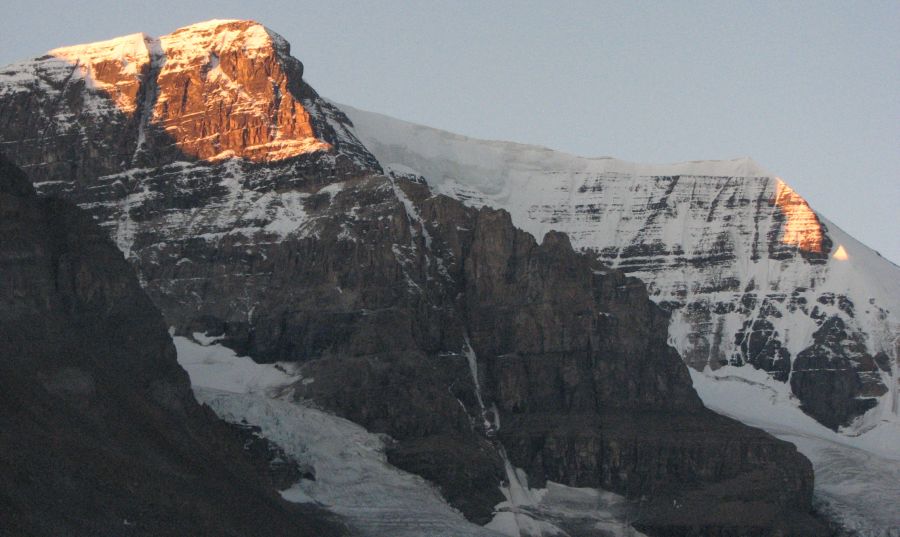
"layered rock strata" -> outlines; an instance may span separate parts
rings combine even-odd
[[[772,387],[788,382],[807,414],[831,428],[857,436],[884,421],[898,423],[900,400],[900,268],[857,241],[815,211],[797,191],[749,159],[645,165],[608,158],[584,158],[536,146],[474,139],[342,106],[354,123],[354,132],[387,170],[423,175],[433,189],[475,207],[488,206],[509,210],[515,224],[538,238],[552,230],[568,233],[575,247],[647,283],[650,298],[671,313],[669,337],[685,361],[698,371],[715,370],[725,365],[744,366],[769,372]],[[825,349],[820,343],[820,333],[840,323],[843,336]]]

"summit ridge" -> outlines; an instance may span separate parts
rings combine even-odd
[[[56,48],[44,56],[6,67],[0,73],[0,96],[12,101],[25,100],[34,89],[53,98],[39,105],[52,122],[40,130],[42,142],[48,138],[67,138],[76,145],[94,146],[96,151],[108,152],[111,146],[117,153],[101,171],[110,172],[121,168],[122,161],[135,167],[147,164],[147,157],[161,153],[182,160],[214,161],[237,157],[254,162],[275,162],[302,155],[333,152],[337,145],[355,144],[343,125],[340,113],[323,101],[303,80],[303,64],[291,56],[288,41],[256,22],[247,20],[213,20],[184,27],[158,38],[139,33],[100,42]],[[34,117],[18,117],[12,123],[26,131],[35,132]],[[363,150],[357,147],[344,152],[366,160]],[[119,131],[115,137],[107,140],[104,130]],[[37,179],[43,174],[39,170],[29,170]],[[92,119],[93,126],[85,129],[84,120]],[[17,149],[6,144],[3,149],[12,153]],[[105,123],[113,123],[114,128],[104,129]]]

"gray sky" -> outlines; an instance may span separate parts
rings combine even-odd
[[[360,2],[279,0],[202,2],[161,0],[136,2],[117,0],[18,0],[4,7],[4,28],[0,36],[0,65],[37,55],[57,46],[93,41],[141,31],[158,36],[188,24],[213,18],[251,18],[285,36],[306,66],[305,77],[323,96],[358,107],[471,136],[539,144],[587,156],[609,156],[649,163],[748,156],[787,181],[821,213],[896,263],[900,258],[900,1],[602,2],[398,1]]]

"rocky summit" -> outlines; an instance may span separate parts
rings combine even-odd
[[[494,171],[451,161],[459,139],[331,104],[310,88],[285,39],[252,21],[209,21],[155,39],[141,34],[65,49],[0,70],[0,146],[30,175],[39,194],[67,199],[86,211],[119,248],[181,346],[209,353],[190,363],[198,369],[249,357],[271,373],[290,379],[269,390],[249,390],[246,377],[228,379],[233,391],[199,392],[225,420],[241,422],[240,438],[270,437],[272,444],[251,449],[281,458],[312,453],[322,436],[338,434],[353,456],[425,478],[467,519],[451,529],[412,511],[406,529],[373,519],[370,506],[288,490],[285,499],[330,508],[362,535],[421,535],[428,523],[428,535],[721,535],[828,535],[828,529],[813,511],[814,467],[792,444],[704,408],[687,365],[719,368],[746,364],[772,373],[773,382],[789,382],[806,412],[834,428],[853,423],[894,393],[895,355],[873,344],[864,320],[889,314],[875,302],[818,287],[784,289],[781,301],[770,294],[771,279],[731,276],[738,255],[789,270],[792,279],[808,267],[830,271],[839,247],[856,256],[857,246],[835,233],[787,185],[760,178],[750,193],[726,165],[713,174],[686,167],[681,173],[657,174],[605,162],[561,186],[554,182],[477,188],[465,180],[492,182]],[[678,247],[663,241],[718,220],[735,224]],[[311,455],[307,464],[277,483],[330,480]],[[253,396],[267,399],[259,424],[239,416]],[[638,279],[664,272],[661,256],[680,266],[684,280]],[[787,343],[783,318],[805,318],[791,331],[809,331]],[[642,194],[649,173],[664,199]],[[547,194],[542,204],[520,204],[515,196]],[[526,152],[532,159],[559,165],[559,155]],[[615,496],[617,509],[597,515],[598,505]],[[625,239],[623,221],[646,231]],[[622,219],[640,206],[656,216]],[[618,246],[590,249],[600,235]],[[501,163],[514,173],[520,164],[510,157]],[[368,487],[364,501],[382,501]]]

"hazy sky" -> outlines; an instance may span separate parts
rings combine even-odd
[[[213,18],[254,18],[291,41],[293,54],[305,63],[305,78],[325,97],[361,108],[471,136],[534,143],[587,156],[609,156],[650,163],[749,156],[796,188],[818,211],[896,263],[900,259],[900,1],[892,1],[602,2],[399,1],[363,2],[277,0],[201,2],[182,0],[13,1],[3,7],[4,21],[0,41],[0,65],[34,56],[57,46],[87,42],[137,32],[160,35],[190,23]]]

